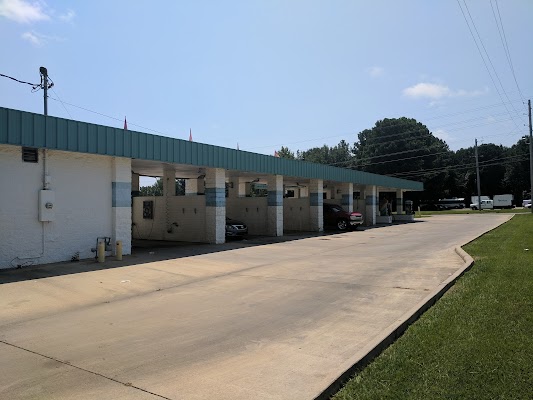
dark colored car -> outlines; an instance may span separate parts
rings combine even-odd
[[[323,208],[324,226],[334,227],[339,230],[357,229],[357,227],[363,224],[363,217],[361,213],[355,212],[350,213],[346,211],[339,205],[333,204],[323,203]]]
[[[242,238],[246,236],[248,232],[248,228],[243,222],[231,219],[232,218],[226,218],[225,234],[226,238]]]

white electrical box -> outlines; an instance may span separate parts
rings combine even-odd
[[[55,217],[55,192],[48,190],[41,190],[39,193],[39,221],[44,222],[50,221],[54,221]]]

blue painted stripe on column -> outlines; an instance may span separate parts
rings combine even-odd
[[[225,207],[225,188],[206,188],[205,191],[206,206],[211,207]]]
[[[310,193],[309,197],[310,199],[310,206],[322,206],[323,204],[323,194],[321,193]]]
[[[283,199],[282,192],[280,191],[269,191],[267,195],[267,205],[270,206],[282,206],[283,204]]]
[[[365,203],[367,205],[376,205],[378,204],[378,200],[377,196],[369,195],[370,196],[366,196]]]
[[[112,182],[112,207],[131,207],[131,182]]]

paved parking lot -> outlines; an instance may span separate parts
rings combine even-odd
[[[92,263],[56,266],[58,274],[40,279],[22,279],[39,276],[39,271],[0,272],[0,394],[0,398],[15,399],[313,399],[368,351],[367,347],[464,264],[454,249],[511,218],[503,214],[470,215],[435,216],[418,222],[260,245],[251,241],[220,246],[168,248],[129,257],[122,263],[107,261],[104,269],[95,271]]]

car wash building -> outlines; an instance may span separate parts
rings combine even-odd
[[[109,255],[115,253],[117,240],[121,242],[123,254],[130,254],[132,239],[220,243],[225,241],[226,216],[247,224],[250,235],[282,236],[287,231],[323,231],[323,201],[339,204],[348,211],[360,211],[364,216],[366,225],[374,225],[379,221],[378,192],[394,193],[398,219],[402,219],[404,191],[423,191],[423,183],[336,167],[286,159],[177,139],[15,110],[0,107],[0,269],[94,257],[97,243],[104,242]],[[138,196],[140,176],[162,177],[164,195],[144,197]],[[185,182],[184,195],[176,195],[176,179]],[[264,196],[250,197],[252,186],[263,188]]]

